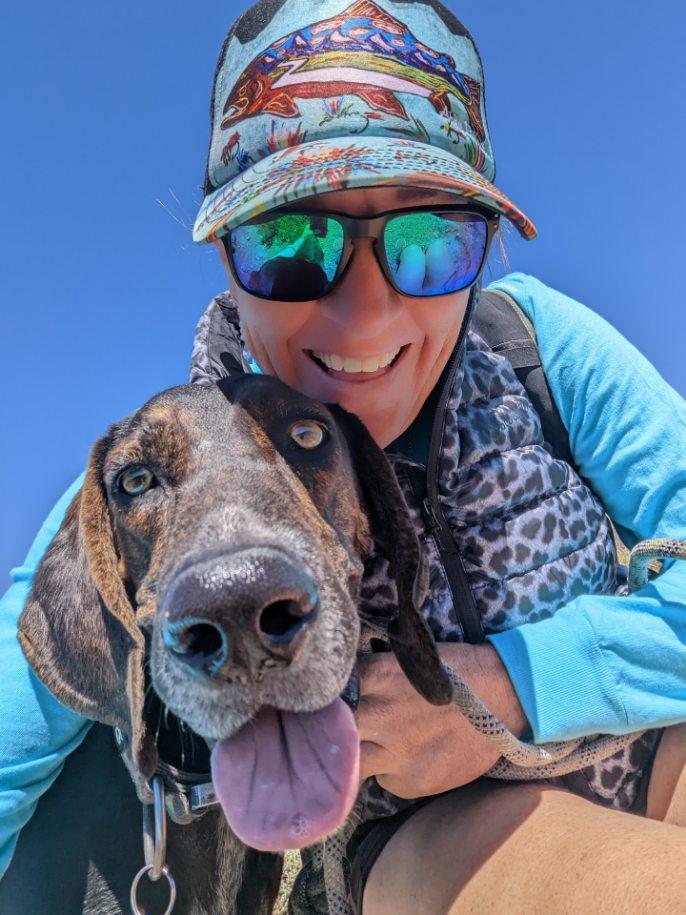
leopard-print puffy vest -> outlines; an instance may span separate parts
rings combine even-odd
[[[437,486],[435,496],[457,546],[485,633],[491,633],[547,618],[578,595],[617,591],[616,555],[611,528],[601,503],[568,463],[554,458],[544,444],[539,417],[506,356],[492,351],[481,338],[469,332],[461,362],[445,404],[440,440],[435,453]],[[429,561],[430,587],[421,609],[437,641],[464,641],[464,633],[434,533],[426,522],[427,468],[403,455],[387,451]],[[198,324],[192,358],[191,382],[207,383],[237,372],[251,371],[250,356],[242,341],[236,308],[229,294],[222,294],[212,301]],[[633,809],[643,787],[642,778],[655,743],[655,732],[650,732],[607,761],[553,781],[602,804],[624,810]],[[365,616],[389,617],[397,597],[384,559],[372,556],[366,565],[362,589]],[[363,819],[388,815],[412,803],[392,796],[370,778],[362,788]]]

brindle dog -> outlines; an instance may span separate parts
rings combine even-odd
[[[338,406],[317,403],[269,376],[245,376],[212,386],[186,385],[158,394],[136,413],[115,425],[92,449],[84,484],[38,568],[31,595],[20,621],[20,641],[32,668],[58,699],[87,717],[122,730],[128,741],[129,765],[148,779],[159,765],[155,731],[145,719],[146,663],[150,666],[152,691],[197,735],[209,742],[232,736],[264,706],[289,712],[318,711],[336,700],[351,678],[362,632],[358,604],[365,559],[373,545],[387,558],[398,589],[398,615],[384,624],[391,645],[407,676],[422,695],[434,703],[448,702],[451,690],[427,626],[418,612],[427,584],[421,550],[392,468],[361,422]],[[177,912],[232,912],[250,872],[243,873],[246,850],[220,818],[213,820],[206,871]],[[270,911],[278,878],[253,897],[254,911]],[[207,847],[205,817],[182,830],[201,830],[196,848]]]

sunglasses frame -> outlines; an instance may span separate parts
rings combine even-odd
[[[370,218],[354,217],[334,211],[299,209],[275,209],[253,218],[230,230],[220,238],[226,252],[231,272],[238,286],[252,296],[269,301],[281,301],[298,302],[315,301],[329,294],[341,280],[351,261],[354,248],[353,240],[357,238],[372,238],[374,253],[385,277],[394,290],[404,296],[412,298],[429,298],[455,293],[471,287],[479,278],[487,261],[492,241],[499,224],[500,214],[490,209],[471,204],[411,207],[387,211]],[[332,218],[342,226],[344,234],[344,244],[339,265],[325,292],[314,299],[282,299],[253,292],[242,283],[235,266],[232,233],[236,229],[265,223],[284,215]],[[396,284],[386,257],[383,237],[387,224],[395,217],[424,212],[430,212],[440,216],[447,213],[459,213],[480,217],[487,225],[487,234],[482,261],[471,283],[450,293],[443,292],[415,295],[405,292]]]

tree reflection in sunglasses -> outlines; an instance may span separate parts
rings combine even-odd
[[[252,273],[250,279],[250,288],[278,299],[286,300],[306,296],[313,299],[321,296],[329,285],[329,280],[323,267],[324,255],[320,242],[308,224],[298,240],[282,249],[279,253],[265,262],[260,269]]]
[[[322,296],[328,289],[330,280],[323,268],[325,256],[318,238],[308,224],[299,239],[268,260],[259,270],[252,273],[250,280],[251,288],[278,299],[286,300],[304,296],[313,299]],[[416,243],[405,246],[399,256],[397,267],[393,272],[396,284],[407,295],[433,295],[452,291],[464,285],[464,277],[473,274],[477,266],[465,262],[465,251],[460,251],[456,261],[456,253],[445,238],[436,238],[424,248]]]

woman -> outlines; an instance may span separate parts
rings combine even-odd
[[[481,272],[499,217],[507,217],[529,238],[536,234],[528,218],[490,183],[495,169],[485,116],[481,63],[471,35],[437,2],[263,0],[237,20],[223,47],[216,73],[204,201],[193,232],[197,241],[214,243],[227,268],[231,293],[214,300],[199,325],[194,350],[193,381],[248,369],[273,374],[305,393],[357,413],[393,461],[430,559],[432,580],[424,611],[447,661],[514,733],[542,742],[586,734],[650,732],[621,756],[563,780],[515,786],[481,780],[498,755],[453,709],[430,707],[410,689],[390,654],[371,655],[361,663],[362,697],[357,714],[366,818],[348,847],[356,906],[368,913],[540,908],[587,911],[602,891],[611,908],[676,908],[684,878],[686,732],[677,725],[686,720],[686,564],[671,563],[643,591],[616,597],[614,554],[605,508],[630,543],[653,536],[685,537],[686,406],[623,339],[590,311],[528,277],[512,273],[494,287],[517,302],[535,328],[544,367],[581,476],[552,459],[542,444],[537,418],[507,359],[467,332],[479,298]],[[25,697],[22,724],[7,724],[3,864],[7,867],[16,836],[67,755],[85,734],[86,722],[59,706],[20,663],[12,629],[40,556],[61,518],[71,491],[54,511],[5,601],[3,645],[7,668],[20,671],[0,688]],[[294,906],[305,910],[317,893],[317,870],[310,860],[295,888]]]

